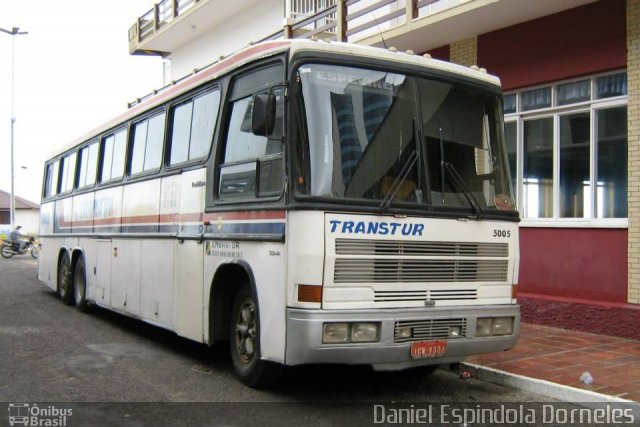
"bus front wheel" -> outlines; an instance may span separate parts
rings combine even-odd
[[[254,296],[248,286],[244,286],[238,290],[235,296],[232,311],[232,320],[230,324],[230,349],[232,362],[235,373],[244,384],[253,387],[262,387],[270,385],[279,379],[283,370],[282,365],[262,360],[260,356],[260,325],[257,306]]]
[[[65,304],[70,305],[74,303],[73,287],[71,267],[70,259],[68,253],[65,252],[61,258],[59,262],[58,269],[58,293],[60,298]]]

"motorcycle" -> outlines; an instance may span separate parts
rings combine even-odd
[[[34,259],[38,258],[40,247],[40,243],[36,241],[32,236],[23,246],[20,251],[20,242],[13,242],[9,240],[5,240],[2,244],[0,251],[1,256],[8,259],[16,255],[21,255],[26,254],[28,251]]]

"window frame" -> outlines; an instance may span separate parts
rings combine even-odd
[[[98,161],[99,167],[97,173],[96,185],[103,186],[121,182],[124,180],[127,175],[127,170],[130,133],[130,129],[129,124],[132,122],[128,121],[119,126],[101,134],[99,138],[99,145],[100,143]],[[122,131],[125,131],[125,140],[123,172],[121,176],[114,178],[110,175],[109,180],[103,180],[104,157],[106,141],[109,137],[114,137],[114,144],[113,149],[115,152],[115,135]],[[113,170],[113,151],[112,153],[110,169]]]
[[[219,205],[249,204],[277,202],[283,198],[286,190],[287,168],[286,161],[286,136],[288,121],[288,113],[289,105],[286,90],[288,85],[286,64],[281,57],[277,57],[270,61],[237,71],[231,74],[227,80],[225,97],[221,101],[221,108],[222,116],[216,151],[213,164],[214,182],[212,191],[214,204]],[[233,103],[258,94],[270,91],[273,87],[280,87],[285,89],[283,95],[282,152],[273,154],[266,154],[258,158],[223,163],[226,152],[227,139],[231,123],[231,116]],[[233,167],[251,163],[255,163],[255,193],[249,197],[225,199],[221,198],[220,190],[222,171],[228,167]],[[277,158],[282,158],[282,183],[279,192],[272,191],[261,196],[259,186],[259,173],[261,161],[271,161]],[[244,87],[236,90],[238,80],[272,67],[282,67],[282,80],[277,83],[263,85],[252,89]]]
[[[59,186],[60,164],[61,157],[56,157],[46,163],[45,168],[45,173],[43,190],[42,197],[43,200],[48,200],[53,199],[59,195]],[[50,177],[49,172],[49,167],[51,167],[52,176],[55,176],[55,183],[53,180],[51,183],[50,193],[47,193],[47,182]]]
[[[83,191],[91,189],[95,187],[98,183],[98,175],[100,156],[100,138],[92,138],[92,139],[79,147],[77,152],[78,156],[77,162],[80,167],[77,172],[77,182],[76,189],[79,191]],[[82,151],[86,149],[89,154],[90,148],[93,144],[97,144],[97,150],[95,170],[95,174],[93,183],[82,186],[80,186],[80,174],[82,166],[82,160],[81,155]],[[87,174],[90,169],[87,162]]]
[[[186,167],[203,164],[207,162],[211,156],[215,143],[221,115],[224,105],[224,93],[220,84],[217,80],[215,83],[207,85],[173,100],[165,107],[166,112],[164,148],[163,159],[161,163],[167,170],[172,171],[179,170]],[[189,159],[189,151],[191,144],[191,132],[193,124],[193,107],[195,99],[218,90],[219,97],[211,139],[209,150],[205,156],[193,159]],[[188,103],[192,103],[191,121],[190,125],[189,144],[187,148],[187,160],[179,163],[171,163],[171,153],[173,142],[173,134],[174,124],[173,115],[176,108]],[[136,174],[135,177],[140,176]]]
[[[63,196],[71,194],[76,188],[77,184],[77,178],[78,170],[77,166],[78,162],[78,154],[79,152],[76,148],[63,154],[59,159],[60,164],[59,169],[58,189],[57,196]],[[74,162],[71,162],[69,164],[73,163],[73,180],[69,189],[66,189],[66,184],[69,178],[64,176],[64,159],[70,159],[75,156]]]
[[[135,179],[156,174],[162,170],[164,163],[165,156],[167,155],[168,141],[167,133],[169,128],[168,109],[165,105],[160,108],[153,110],[140,117],[135,118],[129,121],[129,132],[127,140],[128,141],[126,151],[125,176],[131,179]],[[162,138],[160,161],[158,167],[146,170],[144,168],[144,164],[146,160],[146,152],[148,132],[149,130],[148,125],[150,120],[161,114],[165,115]],[[147,127],[145,139],[145,147],[143,159],[143,168],[141,172],[133,173],[131,169],[133,164],[133,154],[135,138],[135,126],[147,121]]]
[[[626,69],[594,74],[563,80],[545,84],[505,91],[504,96],[516,94],[516,112],[504,114],[504,123],[516,123],[516,178],[517,188],[514,188],[514,196],[517,202],[517,209],[521,213],[522,225],[528,227],[585,227],[624,228],[628,227],[628,215],[624,218],[597,218],[596,207],[596,178],[595,174],[597,169],[596,124],[595,116],[599,110],[620,107],[627,107],[628,95],[622,95],[605,98],[597,98],[597,79],[604,76],[626,73]],[[560,217],[560,157],[561,153],[559,120],[561,116],[576,114],[582,112],[590,112],[589,157],[590,189],[590,216],[578,218]],[[524,209],[524,121],[553,117],[553,215],[549,218],[528,218]],[[590,79],[590,100],[559,105],[557,98],[557,86],[578,82]],[[552,97],[552,103],[551,107],[523,111],[520,93],[543,87],[551,87]]]

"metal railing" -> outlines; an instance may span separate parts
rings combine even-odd
[[[403,17],[405,25],[415,19],[474,0],[407,0],[405,2],[394,0],[287,0],[292,2],[291,17],[298,16],[281,29],[257,41],[275,40],[285,38],[319,38],[342,41],[348,41],[349,37],[393,20],[400,22]],[[162,0],[139,18],[129,31],[130,52],[136,51],[138,43],[154,34],[157,30],[170,23],[203,0]],[[189,77],[187,75],[128,104],[129,109],[133,107]],[[214,62],[193,72],[196,73],[216,63]],[[403,24],[391,23],[390,28]]]
[[[130,50],[133,50],[139,43],[153,35],[157,31],[194,7],[200,0],[162,0],[157,3],[147,12],[137,19],[136,23],[129,29],[129,40]]]
[[[288,18],[295,22],[301,21],[311,16],[313,16],[335,6],[337,0],[290,0],[291,9]],[[311,31],[321,27],[323,27],[336,21],[336,13],[333,12],[318,19],[311,24],[301,28],[306,31]]]
[[[376,27],[380,31],[406,24],[420,17],[458,5],[465,0],[381,0],[377,1],[357,0],[335,0],[327,3],[333,3],[324,9],[312,14],[295,19],[296,17],[305,14],[298,12],[294,14],[295,7],[292,7],[292,17],[294,22],[285,27],[285,38],[321,38],[330,40],[347,41],[354,35],[362,35],[365,31]],[[303,0],[293,0],[295,4],[306,2]],[[305,10],[305,4],[300,5],[298,10]],[[313,2],[311,0],[307,0],[307,4]]]
[[[475,0],[284,0],[289,2],[289,14],[287,23],[283,28],[259,41],[283,38],[316,38],[341,41],[349,41],[355,36],[363,37],[403,25],[410,24],[413,20]],[[136,23],[129,29],[129,38],[130,52],[137,51],[139,44],[153,35],[160,29],[169,24],[195,7],[201,0],[161,0],[148,11],[137,19]]]

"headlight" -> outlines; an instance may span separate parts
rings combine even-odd
[[[448,328],[448,336],[451,338],[457,338],[461,336],[461,327],[459,326],[452,326]]]
[[[476,337],[499,336],[512,335],[513,333],[514,317],[498,317],[496,318],[478,318],[476,322]]]
[[[398,338],[411,338],[412,336],[412,328],[410,327],[401,327],[397,329],[397,334],[396,334]]]
[[[351,342],[373,342],[377,341],[378,331],[378,323],[353,323],[351,329]]]
[[[492,318],[478,318],[476,324],[476,337],[492,336]]]
[[[503,317],[501,318],[494,318],[493,325],[493,335],[509,335],[513,334],[513,317]]]
[[[374,322],[355,322],[351,323],[343,322],[338,322],[334,323],[323,323],[323,332],[322,343],[327,344],[356,343],[378,342],[379,338],[380,323]]]
[[[348,323],[325,323],[323,326],[323,343],[347,343],[349,340],[349,327]]]

